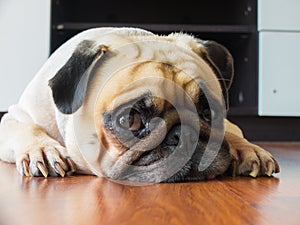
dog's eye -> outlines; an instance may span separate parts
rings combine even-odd
[[[141,116],[137,111],[133,110],[131,110],[130,113],[127,113],[120,116],[118,120],[119,125],[124,129],[134,131],[139,131],[142,125],[142,121]]]
[[[205,109],[204,109],[202,113],[203,118],[206,122],[210,122],[214,117],[215,115],[214,111],[209,109],[209,108]]]

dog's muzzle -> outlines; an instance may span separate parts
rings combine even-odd
[[[111,178],[115,180],[127,180],[137,182],[149,182],[153,183],[164,182],[172,182],[198,180],[210,179],[225,172],[229,165],[231,160],[226,142],[223,142],[220,149],[218,149],[217,154],[213,154],[209,155],[211,151],[207,147],[207,138],[204,138],[195,131],[192,126],[186,125],[174,125],[166,135],[162,143],[155,148],[144,152],[134,151],[128,150],[114,165],[109,176]],[[207,151],[212,163],[204,169],[199,167],[203,156]]]

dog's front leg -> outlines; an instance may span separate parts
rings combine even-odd
[[[9,119],[1,122],[0,127],[0,159],[7,162],[16,163],[17,169],[22,175],[29,176],[42,176],[47,177],[48,175],[53,176],[63,176],[75,172],[76,168],[74,163],[68,156],[66,149],[58,142],[49,136],[43,128],[35,124],[19,122],[13,119]]]
[[[277,162],[271,154],[257,145],[251,143],[244,138],[241,130],[237,126],[230,122],[226,120],[225,125],[226,129],[225,134],[225,138],[228,144],[230,149],[230,153],[233,159],[232,168],[233,176],[238,175],[248,175],[254,177],[261,176],[265,175],[270,176],[274,173],[278,173],[280,170],[279,166]]]

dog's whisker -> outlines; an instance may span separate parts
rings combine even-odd
[[[213,79],[201,81],[202,84],[204,84],[214,81],[226,81],[230,82],[231,80],[224,78],[213,78]]]

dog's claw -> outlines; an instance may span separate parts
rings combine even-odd
[[[76,171],[76,166],[74,162],[72,162],[74,161],[70,159],[72,158],[67,157],[66,160],[67,163],[70,169],[70,171],[66,174],[70,175]]]
[[[58,174],[62,177],[66,176],[65,175],[65,172],[61,165],[57,162],[55,162],[54,166],[55,164],[55,169]]]
[[[267,170],[265,174],[268,176],[272,176],[273,172],[274,172],[273,163],[270,161],[268,161],[267,164]]]
[[[275,166],[275,173],[279,173],[280,172],[280,168],[278,162],[274,159],[273,159]]]
[[[250,176],[255,178],[255,176],[256,178],[259,172],[259,166],[255,161],[252,165],[252,170],[250,174],[249,173]]]
[[[237,162],[238,161],[234,160],[232,162],[232,175],[234,178],[237,174],[238,167]]]
[[[29,177],[30,176],[29,167],[29,163],[25,158],[22,162],[22,169],[25,176]]]
[[[37,162],[37,166],[36,164],[37,167],[44,177],[47,177],[48,175],[48,171],[44,164],[41,162]]]

